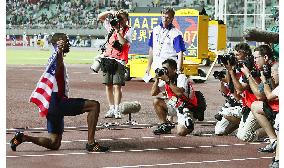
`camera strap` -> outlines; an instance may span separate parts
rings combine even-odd
[[[105,48],[105,45],[110,42],[109,41],[109,40],[113,34],[115,30],[113,27],[110,32],[108,34],[106,42],[101,46],[101,48]]]
[[[158,40],[157,38],[158,42],[158,48],[157,46],[158,49],[157,56],[160,57],[160,55],[164,42],[165,39],[168,35],[170,31],[171,30],[169,30],[165,28],[164,30],[162,29],[161,28],[158,34],[158,38],[157,36]],[[165,33],[166,31],[166,35]]]

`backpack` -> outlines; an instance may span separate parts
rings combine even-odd
[[[195,93],[195,95],[197,99],[197,108],[196,106],[193,114],[194,118],[196,118],[200,121],[203,121],[204,119],[204,113],[207,107],[206,101],[204,96],[201,91],[194,91]]]

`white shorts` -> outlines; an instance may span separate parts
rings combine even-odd
[[[258,136],[257,138],[255,131],[260,128],[261,128],[255,117],[250,110],[249,114],[243,114],[243,115],[240,122],[237,134],[237,136],[239,139],[247,142],[256,141],[258,140]]]

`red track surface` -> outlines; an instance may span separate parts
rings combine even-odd
[[[214,127],[211,123],[196,124],[194,133],[202,135],[200,136],[190,135],[186,137],[177,137],[174,130],[171,134],[164,136],[155,136],[151,133],[153,128],[133,129],[128,128],[117,130],[113,130],[103,129],[96,132],[96,139],[103,144],[111,147],[111,151],[106,153],[95,153],[87,154],[84,149],[87,136],[87,131],[66,131],[63,136],[63,142],[59,151],[51,151],[29,143],[24,143],[17,148],[18,152],[12,152],[8,144],[6,150],[6,161],[7,167],[54,167],[131,167],[190,167],[197,168],[201,167],[224,168],[237,168],[241,167],[258,168],[267,168],[273,154],[262,154],[257,152],[256,149],[265,145],[264,143],[245,143],[232,136],[217,136],[203,133],[214,133]],[[45,119],[38,116],[37,109],[35,105],[28,102],[29,97],[34,88],[36,83],[45,67],[19,66],[7,66],[7,128],[32,128],[45,127],[46,123]],[[70,80],[70,97],[82,97],[91,99],[95,99],[101,102],[101,113],[99,123],[113,122],[124,123],[129,119],[126,115],[121,120],[109,119],[103,119],[104,113],[108,105],[106,100],[104,87],[101,83],[102,78],[101,74],[92,74],[89,69],[89,65],[72,65],[68,67]],[[152,84],[147,84],[135,78],[134,80],[127,82],[123,90],[123,101],[128,101],[137,100],[141,102],[142,108],[140,112],[133,115],[133,120],[141,124],[152,124],[158,122],[154,113],[152,105],[152,98],[149,93]],[[195,89],[203,91],[208,105],[205,117],[205,121],[210,121],[214,120],[214,114],[218,111],[224,100],[218,91],[219,87],[219,82],[211,77],[205,84],[194,84]],[[71,127],[86,126],[86,114],[74,117],[65,117],[65,127]],[[30,135],[41,136],[47,135],[46,132],[26,132]],[[7,143],[14,135],[6,133]]]

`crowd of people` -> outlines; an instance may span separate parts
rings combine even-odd
[[[59,28],[63,29],[66,28],[70,29],[83,28],[102,28],[102,24],[99,24],[99,20],[97,18],[98,14],[110,8],[120,8],[127,9],[132,8],[132,2],[129,0],[121,0],[117,3],[111,0],[109,5],[101,1],[81,0],[73,0],[69,1],[61,0],[57,1],[53,0],[26,0],[24,1],[8,0],[6,4],[7,13],[6,22],[7,28],[19,27],[36,28]]]
[[[234,53],[218,57],[225,70],[214,73],[214,77],[220,81],[222,95],[226,98],[226,102],[216,117],[218,121],[215,128],[215,135],[228,135],[235,132],[238,139],[246,142],[263,140],[265,136],[269,138],[269,144],[262,148],[258,148],[259,152],[276,152],[270,167],[279,167],[278,149],[279,115],[279,72],[278,55],[274,52],[271,44],[260,45],[252,51],[248,43],[240,43],[235,46]],[[194,120],[204,120],[205,101],[201,93],[196,91],[189,80],[183,73],[183,52],[186,50],[182,34],[172,23],[176,13],[173,8],[168,7],[161,10],[162,20],[160,24],[154,27],[148,42],[149,48],[149,63],[145,73],[149,76],[150,70],[155,72],[154,82],[150,92],[153,97],[153,106],[156,114],[161,123],[153,131],[154,135],[169,134],[175,126],[173,116],[177,116],[177,135],[185,136],[194,130]],[[46,118],[49,137],[32,137],[18,131],[10,143],[13,151],[23,142],[30,142],[54,150],[59,149],[64,128],[63,116],[72,116],[81,114],[85,112],[89,112],[87,119],[88,127],[88,142],[85,150],[103,152],[108,151],[109,147],[101,146],[94,140],[96,127],[100,110],[100,103],[95,100],[68,97],[68,80],[63,59],[65,54],[69,52],[70,44],[66,34],[55,33],[51,40],[54,50],[43,78],[46,77],[53,85],[46,85],[44,89],[40,83],[31,96],[31,101],[39,106],[40,114]],[[122,96],[122,88],[125,84],[124,67],[128,60],[128,52],[131,45],[131,39],[132,29],[127,25],[129,17],[126,10],[109,11],[98,14],[98,19],[102,21],[109,34],[104,49],[102,46],[102,54],[94,62],[99,64],[103,74],[103,83],[106,87],[106,95],[109,105],[109,109],[105,114],[105,118],[121,119],[121,112],[119,108]],[[108,19],[109,14],[115,15],[117,20]],[[47,81],[40,79],[39,83]],[[45,96],[46,102],[40,95]],[[97,71],[92,65],[92,70]]]

